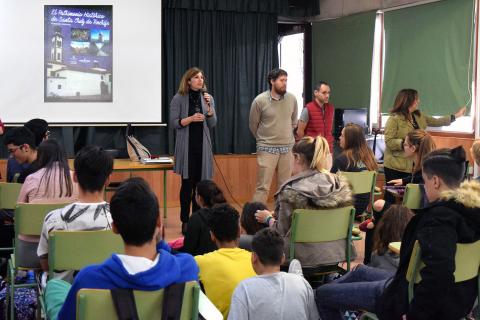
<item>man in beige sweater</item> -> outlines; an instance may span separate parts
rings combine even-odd
[[[249,128],[256,139],[257,151],[257,161],[258,167],[256,191],[252,200],[266,203],[275,169],[277,172],[277,185],[280,186],[291,176],[291,149],[295,141],[293,134],[293,130],[297,122],[297,102],[295,96],[286,92],[287,82],[287,71],[280,69],[274,69],[268,73],[267,80],[271,89],[260,94],[253,100],[250,111],[249,124]]]

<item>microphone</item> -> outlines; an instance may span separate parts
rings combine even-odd
[[[209,102],[205,99],[205,95],[207,92],[208,91],[204,88],[202,88],[198,91],[200,91],[200,93],[208,106],[210,107],[210,102]]]

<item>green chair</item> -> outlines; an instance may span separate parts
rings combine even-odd
[[[456,267],[454,273],[455,283],[477,278],[477,290],[480,290],[480,241],[480,240],[473,243],[467,244],[457,243],[456,249],[455,262]],[[421,249],[418,241],[416,241],[413,248],[406,276],[408,283],[408,301],[411,302],[414,296],[414,286],[422,281],[420,271],[425,266],[421,259]],[[378,318],[372,313],[366,312],[360,319],[370,319],[375,320]],[[477,303],[480,307],[480,291],[477,294]]]
[[[100,230],[98,231],[53,231],[50,235],[48,243],[49,247],[48,251],[49,273],[49,278],[52,278],[55,270],[70,271],[77,271],[88,265],[101,263],[114,253],[124,253],[124,245],[121,237],[110,230]]]
[[[15,209],[17,202],[18,196],[21,190],[22,184],[16,183],[10,183],[0,182],[0,209],[13,210]],[[13,251],[13,247],[1,247],[0,251],[8,251],[11,253]],[[10,254],[7,252],[6,255]]]
[[[94,320],[117,319],[116,311],[111,296],[110,290],[96,289],[80,289],[77,295],[77,320]],[[156,291],[134,291],[135,300],[139,319],[161,319],[162,313],[163,289]],[[198,319],[198,314],[199,294],[200,288],[196,281],[185,282],[185,287],[180,318],[182,320],[194,320]]]
[[[45,216],[50,212],[56,209],[61,208],[67,205],[66,203],[50,204],[34,204],[26,203],[16,205],[14,214],[15,218],[14,225],[15,235],[14,248],[14,252],[10,257],[8,265],[8,272],[10,287],[10,293],[9,297],[11,302],[10,305],[11,319],[14,319],[14,292],[16,288],[35,287],[36,283],[30,284],[15,284],[15,275],[18,270],[29,270],[23,266],[19,265],[15,262],[18,260],[18,237],[20,234],[27,235],[40,236],[42,229]]]
[[[20,192],[22,185],[23,184],[17,183],[12,183],[0,182],[0,209],[10,209],[12,210],[16,208],[18,196]]]
[[[422,207],[422,203],[423,199],[420,185],[418,184],[411,184],[411,183],[406,185],[406,187],[403,199],[402,205],[412,210],[420,209]]]
[[[302,267],[306,278],[313,282],[317,283],[319,276],[323,280],[325,275],[336,272],[343,273],[350,270],[350,264],[351,250],[353,221],[355,213],[353,206],[349,206],[340,208],[315,210],[303,209],[294,210],[289,245],[289,253],[288,257],[290,261],[295,258],[295,243],[315,243],[339,240],[345,240],[346,247],[345,252],[345,260],[347,264],[346,270],[337,265],[345,261],[339,261],[334,265],[323,265],[308,267]]]
[[[349,182],[352,188],[352,195],[370,193],[370,199],[372,207],[374,201],[377,172],[375,171],[346,172],[345,172],[341,170],[338,174],[345,177]],[[365,216],[365,213],[356,213]]]

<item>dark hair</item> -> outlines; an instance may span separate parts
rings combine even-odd
[[[110,206],[110,211],[113,221],[125,243],[131,245],[140,246],[152,240],[154,235],[159,215],[159,206],[157,198],[143,178],[137,177],[133,177],[121,183],[111,199]]]
[[[197,194],[202,198],[204,203],[206,207],[210,208],[216,204],[226,203],[223,193],[213,181],[209,180],[203,180],[198,182],[196,186],[196,190]]]
[[[253,238],[252,243],[252,250],[258,257],[260,261],[263,265],[274,266],[281,265],[284,252],[284,241],[282,237],[276,231],[269,228],[265,228],[257,232]]]
[[[54,184],[54,190],[56,190],[56,186],[58,185],[60,189],[59,197],[65,196],[68,197],[72,196],[73,188],[69,165],[64,150],[57,140],[53,139],[45,140],[38,146],[37,163],[39,169],[45,168],[45,171],[41,178],[40,184],[46,184],[45,196],[51,182]],[[60,173],[57,177],[54,171],[58,165]],[[59,181],[53,181],[56,177]]]
[[[16,128],[12,128],[14,129],[8,131],[5,137],[4,142],[5,145],[12,144],[18,146],[20,146],[26,144],[30,146],[30,148],[36,150],[37,146],[35,142],[35,137],[32,131],[25,127],[18,127]]]
[[[420,129],[416,129],[407,133],[408,141],[410,145],[415,146],[416,153],[418,153],[419,157],[418,163],[415,163],[415,167],[413,169],[413,174],[421,169],[422,160],[432,151],[436,149],[435,143],[430,135],[424,130]]]
[[[43,119],[36,118],[28,121],[24,126],[31,130],[34,133],[35,137],[35,142],[36,146],[39,146],[42,141],[46,138],[48,130],[48,125],[47,121]]]
[[[254,235],[260,230],[266,227],[266,225],[258,222],[255,217],[256,210],[267,210],[266,205],[260,202],[248,202],[244,204],[241,216],[240,221],[242,227],[248,235]]]
[[[220,242],[228,242],[237,240],[239,236],[239,214],[237,210],[231,206],[227,204],[219,204],[221,205],[216,205],[211,209],[211,213],[209,221],[210,230]]]
[[[105,183],[107,179],[113,170],[113,159],[106,151],[99,147],[95,146],[86,146],[79,151],[75,157],[74,164],[75,171],[80,188],[85,191],[93,192],[102,191]]]
[[[320,80],[322,81],[317,82],[314,87],[314,91],[319,91],[321,86],[324,85],[331,87],[330,86],[327,82]]]
[[[267,81],[271,90],[272,87],[271,80],[275,81],[275,80],[281,76],[288,76],[287,72],[285,70],[278,68],[277,68],[270,71],[267,76]]]
[[[388,246],[390,242],[397,242],[401,241],[405,229],[408,223],[413,216],[413,214],[411,210],[401,205],[391,205],[385,212],[375,228],[373,250],[375,252],[379,255],[385,254],[388,250]]]
[[[368,146],[365,137],[364,133],[364,129],[360,126],[352,123],[348,123],[343,130],[343,135],[345,140],[345,144],[343,152],[344,155],[347,159],[347,167],[356,167],[359,162],[363,162],[368,170],[375,171],[378,169],[378,166],[374,155],[372,150]]]
[[[391,111],[392,115],[394,113],[398,113],[403,114],[406,118],[410,118],[409,111],[410,106],[418,99],[418,92],[414,89],[403,89],[398,92],[398,93],[395,100],[394,105]],[[419,111],[414,112],[419,114]]]
[[[435,175],[441,178],[446,185],[451,188],[455,188],[459,186],[463,179],[465,174],[466,158],[466,153],[462,146],[457,147],[452,149],[448,148],[434,150],[423,159],[422,166],[423,173],[429,178]]]

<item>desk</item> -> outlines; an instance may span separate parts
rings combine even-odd
[[[395,253],[398,254],[400,254],[401,242],[390,242],[388,246],[389,250],[390,250]]]
[[[134,172],[147,171],[163,171],[163,202],[164,218],[167,218],[167,170],[173,170],[173,164],[158,164],[160,163],[152,164],[143,164],[139,162],[135,162],[128,159],[114,159],[113,170],[115,172],[129,172],[131,178]],[[74,159],[69,159],[69,164],[70,168],[74,169],[73,163]]]

